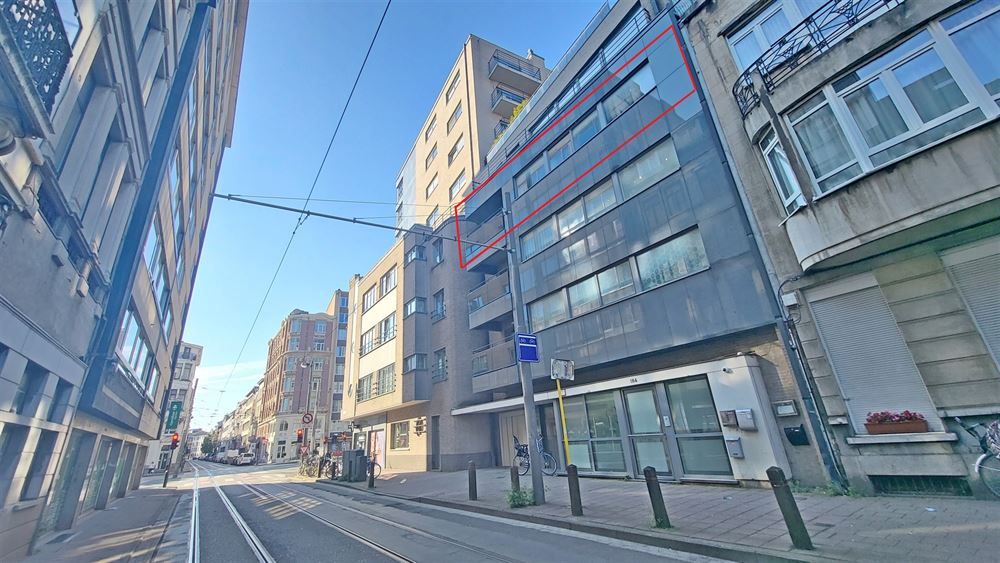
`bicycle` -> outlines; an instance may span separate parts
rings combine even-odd
[[[518,436],[513,436],[515,451],[514,463],[519,469],[519,474],[523,476],[527,474],[530,469],[530,455],[528,445],[519,441]],[[558,467],[558,463],[554,457],[548,452],[544,451],[540,436],[536,441],[536,449],[541,454],[543,461],[543,465],[542,470],[545,475],[552,476],[556,474]]]
[[[379,463],[373,460],[369,460],[369,466],[368,471],[374,471],[375,478],[379,477],[381,473],[382,467]]]
[[[977,439],[983,453],[977,460],[975,464],[975,470],[980,479],[984,484],[995,496],[1000,497],[1000,420],[995,420],[987,426],[982,423],[977,423],[971,426],[966,425],[958,416],[952,418],[967,432]],[[986,428],[985,432],[980,433],[978,428]]]
[[[310,454],[310,455],[301,459],[299,469],[299,475],[310,477],[316,477],[319,472],[319,456],[315,454]]]

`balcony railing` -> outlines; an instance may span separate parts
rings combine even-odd
[[[34,88],[46,111],[51,111],[55,99],[62,79],[71,57],[71,47],[55,0],[0,0],[0,26],[4,27],[3,34],[11,37],[31,78]]]
[[[479,375],[514,365],[515,361],[515,355],[513,341],[513,335],[500,343],[483,347],[473,351],[472,356],[472,372],[473,376]]]
[[[505,119],[501,119],[495,127],[494,130],[494,139],[499,138],[509,126],[509,122]]]
[[[508,273],[505,271],[491,278],[469,291],[469,296],[468,305],[470,314],[500,298],[510,294],[510,287]]]
[[[463,241],[463,251],[465,259],[469,260],[478,254],[483,249],[485,245],[496,239],[498,235],[504,232],[504,225],[502,213],[498,212],[469,233],[469,241]]]
[[[491,98],[491,106],[495,108],[501,99],[506,99],[513,103],[515,106],[525,100],[525,96],[516,93],[501,87],[497,86],[494,91]]]
[[[828,50],[840,39],[879,10],[887,10],[901,4],[906,0],[832,0],[815,11],[784,35],[744,70],[733,86],[733,94],[744,118],[760,103],[760,96],[754,83],[753,74],[759,74],[763,86],[769,92],[773,91],[775,85],[802,65]]]
[[[539,80],[541,80],[541,72],[539,68],[521,60],[501,50],[497,50],[491,59],[489,65],[489,72],[491,75],[497,66],[503,66]]]

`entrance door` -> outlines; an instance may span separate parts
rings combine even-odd
[[[636,462],[636,474],[641,475],[645,466],[653,467],[659,475],[673,475],[672,466],[668,452],[667,438],[660,413],[666,411],[666,406],[658,398],[654,387],[625,390],[624,396],[629,426],[629,440]]]
[[[368,450],[370,458],[383,467],[385,467],[384,458],[385,436],[385,432],[384,428],[379,430],[374,430],[369,432],[369,439]]]
[[[440,470],[440,416],[432,416],[430,426],[431,452],[431,470]]]
[[[665,384],[673,426],[672,431],[675,437],[682,468],[677,471],[687,477],[696,476],[732,476],[732,471],[725,445],[718,414],[707,378],[703,376],[694,377],[670,381]]]

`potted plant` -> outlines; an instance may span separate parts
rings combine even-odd
[[[917,433],[928,432],[928,426],[924,415],[907,410],[900,412],[887,411],[869,412],[866,418],[865,426],[869,434],[884,434]]]

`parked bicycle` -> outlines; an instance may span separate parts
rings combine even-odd
[[[299,475],[310,477],[315,477],[319,474],[320,456],[314,453],[304,457],[300,460],[299,471]]]
[[[527,444],[520,442],[517,436],[513,436],[515,451],[514,463],[519,469],[519,474],[523,476],[529,472],[530,468],[530,457],[529,448]],[[558,463],[554,457],[548,452],[544,451],[540,436],[536,441],[536,450],[540,454],[543,461],[542,471],[546,475],[552,476],[556,474],[558,467]]]
[[[977,423],[971,426],[967,425],[958,417],[952,417],[963,429],[976,438],[983,453],[977,460],[975,464],[975,470],[980,479],[995,496],[1000,497],[1000,420],[996,420],[988,425]],[[981,433],[980,429],[984,429]]]

